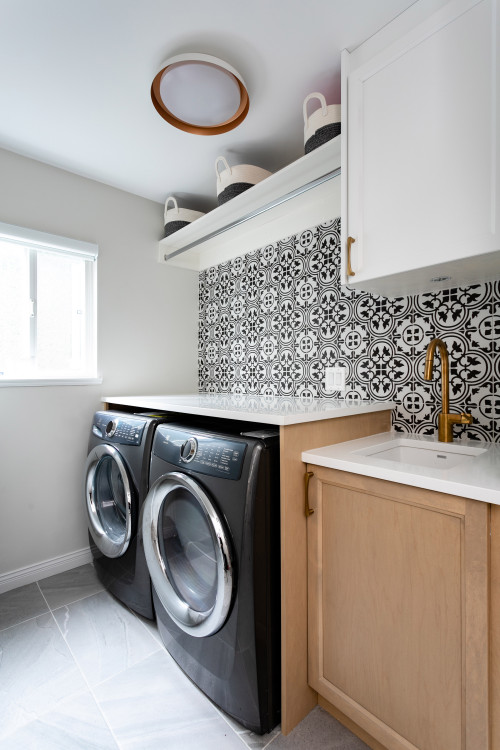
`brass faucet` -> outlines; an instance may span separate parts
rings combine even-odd
[[[427,350],[425,365],[425,371],[424,378],[429,381],[432,380],[432,368],[436,347],[440,351],[441,362],[442,398],[442,408],[441,412],[438,416],[438,440],[444,442],[453,442],[453,437],[452,426],[455,424],[471,424],[473,420],[472,415],[467,413],[455,414],[449,413],[449,358],[446,345],[440,338],[434,338],[430,343]]]

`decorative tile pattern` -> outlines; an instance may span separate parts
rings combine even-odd
[[[453,428],[456,437],[500,441],[500,294],[500,281],[395,299],[340,288],[340,219],[336,219],[201,272],[199,283],[199,388],[202,393],[237,393],[338,398],[339,393],[327,394],[324,389],[325,366],[341,365],[347,369],[348,395],[357,394],[365,399],[394,400],[397,405],[393,418],[395,430],[434,434],[441,405],[441,384],[438,375],[440,358],[436,358],[435,380],[427,383],[423,377],[426,348],[434,336],[444,339],[450,353],[450,400],[452,411],[470,411],[475,419],[473,425]]]

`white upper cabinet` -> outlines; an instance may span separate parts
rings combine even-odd
[[[500,0],[455,0],[414,23],[421,1],[352,53],[344,52],[342,60],[343,87],[342,200],[343,263],[342,277],[347,286],[390,296],[447,288],[500,277]],[[352,237],[350,262],[354,275],[348,275],[347,238]]]

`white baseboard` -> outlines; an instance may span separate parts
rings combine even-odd
[[[0,575],[0,594],[19,587],[29,584],[56,574],[61,573],[79,566],[85,564],[92,562],[92,555],[89,547],[88,547],[32,565],[14,571]]]

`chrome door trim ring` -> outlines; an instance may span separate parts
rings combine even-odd
[[[196,637],[206,637],[218,631],[226,620],[231,605],[233,588],[233,564],[230,541],[222,520],[209,497],[198,483],[187,475],[177,472],[171,472],[159,478],[151,487],[143,506],[142,530],[145,555],[154,589],[167,613],[182,631]],[[187,489],[198,501],[201,508],[216,537],[217,543],[215,547],[216,556],[217,588],[214,607],[206,612],[200,612],[193,609],[179,597],[169,580],[159,546],[158,529],[160,513],[165,499],[177,487]]]
[[[86,508],[90,533],[98,549],[107,557],[113,558],[122,556],[129,546],[132,529],[132,490],[126,466],[118,450],[107,444],[100,444],[92,449],[87,458],[85,469],[85,486]],[[116,462],[122,479],[125,493],[126,513],[125,539],[120,543],[114,542],[106,533],[99,518],[95,501],[95,479],[98,466],[104,457],[109,457]]]

